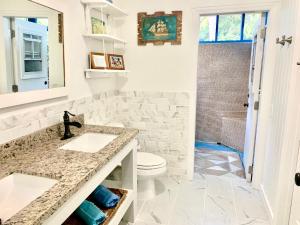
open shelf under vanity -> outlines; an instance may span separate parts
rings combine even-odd
[[[89,178],[69,199],[45,221],[44,220],[43,225],[63,224],[66,225],[84,225],[84,224],[72,219],[75,210],[80,206],[83,201],[87,200],[91,201],[89,197],[94,190],[101,184],[105,186],[122,192],[123,194],[119,203],[116,207],[114,212],[104,221],[103,225],[118,225],[123,220],[130,222],[133,222],[136,214],[137,180],[136,164],[135,162],[137,147],[137,141],[134,139],[127,145],[94,175]],[[122,180],[114,181],[108,179],[109,175],[121,164],[122,172]]]

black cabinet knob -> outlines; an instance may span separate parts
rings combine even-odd
[[[249,105],[250,104],[246,103],[242,106],[247,107],[249,107]]]
[[[296,173],[295,178],[295,184],[298,186],[300,186],[300,173]]]

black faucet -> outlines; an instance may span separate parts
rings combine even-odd
[[[70,138],[74,136],[71,132],[70,130],[70,126],[74,126],[78,128],[80,128],[83,126],[78,122],[70,122],[70,118],[69,115],[74,116],[76,115],[69,113],[71,112],[65,111],[64,112],[64,117],[63,115],[65,130],[64,135],[61,139],[61,140],[65,140]]]

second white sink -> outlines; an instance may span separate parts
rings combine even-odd
[[[61,147],[60,149],[65,150],[79,151],[82,152],[94,153],[99,151],[114,140],[114,139],[118,137],[118,135],[107,134],[97,133],[86,133],[76,138],[72,141]]]
[[[0,180],[0,217],[3,223],[21,210],[48,190],[57,183],[57,180],[49,179],[47,178],[28,175],[15,173],[4,178]]]

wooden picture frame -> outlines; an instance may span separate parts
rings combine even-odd
[[[173,45],[181,45],[182,35],[182,11],[173,11],[169,15],[164,12],[156,12],[153,14],[148,15],[147,13],[138,13],[138,45],[147,45],[148,43],[152,43],[155,45],[162,45],[169,42]]]
[[[104,53],[92,52],[91,52],[89,56],[90,64],[90,68],[93,69],[107,69],[108,66],[107,67],[107,63],[108,65],[106,56]]]
[[[125,70],[124,58],[123,55],[111,54],[107,54],[108,68],[108,69],[115,70]]]

